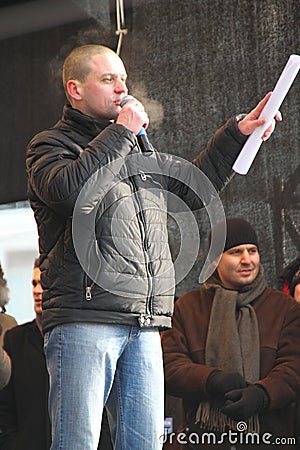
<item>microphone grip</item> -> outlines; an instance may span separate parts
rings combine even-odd
[[[142,152],[153,152],[153,147],[148,138],[146,131],[144,127],[142,127],[139,132],[137,136],[137,139]]]
[[[146,131],[144,127],[142,127],[139,132],[137,136],[137,139],[142,152],[144,153],[153,152],[153,147],[149,141]],[[134,99],[134,97],[130,95],[127,95],[121,100],[120,105],[122,107],[129,101]]]

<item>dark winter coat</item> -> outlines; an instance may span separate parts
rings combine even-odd
[[[12,375],[8,384],[0,393],[0,450],[50,450],[50,423],[48,413],[48,376],[43,349],[43,338],[34,319],[34,321],[18,326],[6,332],[4,342],[4,348],[11,357],[12,365]]]
[[[273,437],[278,436],[295,437],[298,433],[300,424],[297,424],[296,409],[296,399],[300,392],[300,305],[288,296],[281,292],[267,287],[262,295],[252,304],[256,314],[258,322],[260,342],[260,378],[258,383],[262,385],[269,395],[270,401],[268,409],[260,415],[261,433],[271,433]],[[203,288],[191,291],[179,298],[175,304],[172,329],[162,333],[162,341],[164,356],[165,375],[167,391],[171,395],[183,398],[185,413],[192,411],[198,406],[199,402],[209,398],[206,391],[206,382],[209,375],[216,367],[205,366],[205,347],[213,296]]]
[[[57,324],[76,321],[113,323],[166,328],[170,327],[173,308],[174,286],[174,271],[168,243],[167,223],[168,191],[183,199],[191,209],[196,209],[209,202],[214,194],[207,188],[197,167],[208,177],[216,190],[220,191],[233,175],[232,166],[246,139],[239,131],[235,117],[231,119],[211,138],[206,150],[192,164],[155,151],[150,155],[141,154],[136,136],[124,126],[108,122],[100,122],[68,106],[64,110],[62,118],[54,127],[35,136],[29,145],[27,154],[28,194],[38,226],[41,276],[43,288],[43,330],[48,330]]]

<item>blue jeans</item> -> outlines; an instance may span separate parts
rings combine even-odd
[[[155,329],[141,329],[129,326],[86,323],[71,323],[57,326],[45,335],[45,351],[50,380],[49,409],[52,426],[52,442],[51,450],[97,450],[101,426],[102,409],[106,403],[114,448],[118,450],[158,450],[162,448],[162,438],[164,431],[164,389],[162,355],[159,331]]]

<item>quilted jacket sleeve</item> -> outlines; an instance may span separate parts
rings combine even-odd
[[[201,208],[205,205],[209,204],[214,197],[223,189],[234,175],[232,167],[245,142],[247,137],[241,134],[238,128],[236,118],[232,117],[221,127],[220,127],[209,141],[205,149],[201,151],[198,157],[194,159],[192,164],[184,160],[179,161],[179,158],[173,158],[172,162],[168,161],[169,173],[169,181],[168,190],[172,192],[186,202],[192,210]]]
[[[135,135],[120,124],[111,124],[96,136],[83,151],[72,151],[73,141],[65,137],[62,143],[54,130],[44,138],[44,132],[37,135],[28,146],[27,155],[27,168],[28,180],[31,187],[38,199],[63,216],[70,216],[79,193],[86,182],[98,169],[103,170],[103,179],[106,174],[109,178],[114,175],[112,171],[117,172],[123,163],[123,158],[137,145]],[[104,170],[114,162],[113,169]],[[101,184],[105,185],[104,178]]]
[[[243,146],[247,139],[247,137],[240,133],[237,123],[236,118],[232,116],[224,125],[218,129],[208,143],[206,149],[201,152],[198,157],[193,162],[210,180],[217,191],[221,191],[234,174],[232,167]]]

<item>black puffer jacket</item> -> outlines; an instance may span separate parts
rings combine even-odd
[[[97,121],[66,105],[61,120],[52,128],[36,135],[29,144],[27,156],[28,194],[38,227],[43,290],[43,327],[45,331],[61,323],[80,321],[114,323],[165,328],[170,326],[173,309],[174,283],[174,272],[168,244],[167,227],[167,210],[180,208],[173,199],[180,196],[193,210],[210,201],[215,192],[197,168],[202,170],[217,191],[221,190],[233,174],[231,167],[246,138],[239,132],[235,118],[230,119],[214,136],[194,164],[155,151],[149,155],[142,154],[134,134],[121,125]]]

